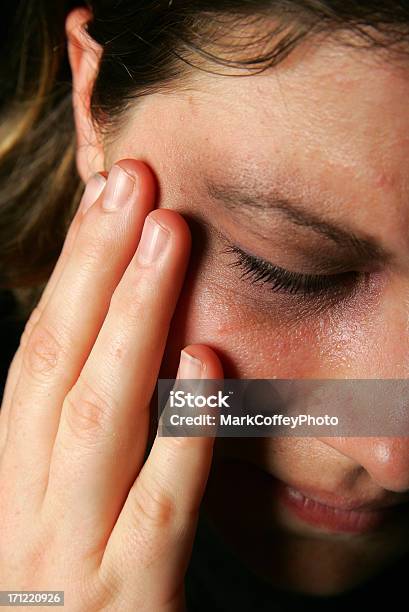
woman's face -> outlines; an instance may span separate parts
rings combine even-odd
[[[326,42],[317,48],[304,44],[279,66],[260,75],[238,77],[193,71],[190,89],[152,95],[136,102],[115,142],[106,148],[105,169],[120,158],[133,157],[148,162],[159,181],[158,206],[177,209],[190,223],[194,246],[186,281],[171,328],[160,377],[174,377],[181,347],[191,343],[204,343],[215,349],[222,359],[226,378],[408,378],[409,370],[409,71],[367,51],[357,51]],[[409,498],[409,438],[284,438],[217,439],[214,466],[205,500],[210,515],[233,547],[249,564],[278,584],[310,592],[332,593],[346,589],[373,573],[406,546],[409,516],[397,518],[386,527],[370,530],[351,529],[352,515],[343,509],[339,521],[331,519],[319,527],[314,517],[295,511],[278,482],[284,482],[325,503],[350,507],[373,502],[376,507],[401,503]],[[354,271],[341,292],[302,295],[242,278],[236,255],[225,248],[230,243],[277,266],[303,274],[329,274]]]

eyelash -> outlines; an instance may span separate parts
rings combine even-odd
[[[262,259],[244,252],[240,247],[232,244],[223,249],[223,253],[232,253],[236,256],[236,260],[230,265],[238,267],[242,269],[241,278],[245,278],[254,284],[267,284],[272,291],[277,292],[281,291],[292,294],[303,294],[311,296],[316,296],[340,293],[344,293],[359,280],[362,274],[356,271],[351,271],[330,275],[303,274],[290,271],[272,264]]]

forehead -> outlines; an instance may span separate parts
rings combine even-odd
[[[302,192],[310,199],[326,200],[330,208],[337,209],[339,218],[362,215],[362,222],[366,222],[370,213],[372,223],[385,222],[385,209],[389,209],[392,232],[403,222],[409,227],[409,61],[393,62],[389,56],[382,57],[374,51],[353,49],[345,46],[328,43],[320,45],[303,44],[283,63],[259,75],[240,77],[208,75],[197,75],[197,91],[189,99],[195,142],[208,142],[208,165],[220,167],[219,160],[224,159],[223,173],[232,175],[234,181],[241,172],[246,181],[265,182],[264,187],[278,182],[289,191]]]
[[[191,97],[191,102],[203,119],[208,117],[216,129],[223,128],[223,138],[230,138],[226,142],[237,147],[239,157],[249,148],[258,151],[258,157],[275,155],[278,162],[287,149],[304,148],[304,158],[308,152],[348,168],[364,168],[378,172],[380,164],[386,170],[401,151],[402,158],[406,157],[409,140],[409,61],[403,66],[381,58],[374,51],[353,49],[329,43],[316,46],[303,44],[281,64],[261,74],[242,77],[198,75],[198,94]],[[203,128],[209,130],[209,125],[203,123]]]
[[[243,182],[265,188],[278,185],[291,196],[308,201],[325,202],[329,212],[340,221],[349,221],[352,216],[356,225],[393,234],[397,246],[408,247],[409,206],[409,61],[403,59],[399,64],[370,50],[355,49],[329,41],[322,44],[303,43],[283,62],[259,75],[241,76],[216,75],[193,69],[189,88],[185,90],[174,89],[170,93],[148,96],[134,112],[120,142],[121,150],[146,157],[166,183],[185,193],[194,191],[199,196],[203,173],[226,179],[232,184]],[[211,70],[218,71],[218,65],[212,65]]]

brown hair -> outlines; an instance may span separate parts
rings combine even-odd
[[[91,101],[92,114],[98,129],[107,137],[119,126],[130,103],[142,96],[180,86],[193,66],[205,71],[214,62],[232,68],[260,71],[276,64],[306,37],[320,33],[355,32],[364,47],[399,48],[406,44],[409,27],[409,9],[407,0],[365,0],[358,3],[353,0],[177,0],[160,1],[110,0],[94,0],[87,2],[48,0],[22,0],[5,21],[10,35],[3,40],[9,60],[1,65],[0,137],[0,287],[13,289],[26,313],[33,307],[59,255],[67,228],[77,206],[83,186],[75,166],[75,135],[71,97],[71,80],[65,41],[65,17],[74,6],[87,5],[93,14],[87,31],[101,46],[103,51]],[[251,25],[258,34],[255,44],[235,42],[225,49],[222,36],[240,21]],[[269,17],[275,17],[273,29]]]

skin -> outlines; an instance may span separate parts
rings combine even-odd
[[[179,347],[187,342],[205,342],[221,356],[226,377],[259,378],[407,378],[409,365],[407,293],[408,289],[407,212],[408,179],[407,166],[409,115],[406,102],[409,91],[408,70],[329,42],[315,48],[305,44],[288,61],[264,76],[240,78],[193,74],[193,92],[154,96],[130,113],[127,126],[107,152],[108,163],[124,154],[146,160],[160,177],[161,195],[160,206],[176,209],[189,219],[201,242],[179,300],[162,367],[162,376],[171,375]],[[251,485],[254,474],[218,470],[216,463],[208,489],[207,507],[220,531],[244,561],[273,582],[302,591],[330,594],[348,589],[375,572],[401,550],[402,534],[407,532],[407,524],[375,537],[333,538],[281,515],[278,525],[282,532],[271,534],[273,497]],[[298,231],[287,222],[255,212],[251,219],[213,203],[205,193],[202,176],[229,176],[233,185],[249,181],[256,191],[261,185],[280,185],[309,202],[303,206],[380,240],[396,257],[396,263],[379,270],[374,268],[372,286],[341,305],[319,308],[286,295],[271,295],[265,290],[238,282],[237,272],[229,267],[231,258],[220,256],[221,246],[215,227],[254,254],[291,270],[309,273],[319,244],[312,233]],[[347,438],[307,439],[283,438],[279,439],[217,440],[218,458],[233,457],[250,461],[287,483],[338,493],[347,498],[389,496],[394,502],[406,500],[409,487],[409,439],[365,439]],[[247,486],[253,507],[246,508],[241,492]],[[299,246],[310,248],[309,258],[302,256]],[[281,561],[291,556],[291,567]],[[280,546],[281,555],[270,554]],[[249,515],[258,518],[249,524]]]
[[[77,165],[83,180],[118,163],[141,188],[121,212],[102,212],[103,193],[85,215],[78,213],[72,225],[63,252],[40,304],[32,317],[10,370],[1,417],[2,450],[0,480],[4,492],[2,584],[17,583],[26,586],[64,584],[75,609],[98,607],[104,601],[112,610],[148,602],[155,611],[183,609],[183,578],[212,456],[211,439],[156,439],[147,463],[142,467],[150,398],[157,376],[174,377],[182,347],[205,363],[205,378],[407,378],[409,368],[407,235],[409,84],[407,69],[329,41],[316,48],[306,43],[272,72],[244,78],[193,73],[190,90],[150,96],[130,109],[125,126],[108,145],[101,142],[90,119],[87,103],[98,63],[98,48],[83,31],[88,12],[76,9],[67,21],[78,144]],[[409,487],[409,438],[268,438],[217,440],[210,476],[203,502],[215,526],[246,563],[275,584],[310,593],[338,593],[372,575],[402,552],[408,531],[407,520],[375,535],[338,537],[275,511],[274,495],[250,469],[253,464],[289,484],[335,492],[347,498],[406,500]],[[257,189],[274,185],[304,201],[303,206],[375,238],[395,256],[392,264],[372,270],[370,286],[340,303],[313,302],[241,281],[229,255],[221,254],[223,235],[255,254],[290,270],[311,274],[315,254],[326,246],[315,235],[259,210],[249,216],[211,201],[205,190],[204,175]],[[153,214],[171,233],[171,247],[154,265],[143,266],[135,253],[145,217],[156,206]],[[136,367],[127,376],[129,358]]]
[[[155,438],[148,460],[143,464],[149,421],[149,407],[169,323],[182,281],[190,245],[189,230],[182,217],[173,211],[152,211],[155,179],[147,166],[134,160],[123,160],[119,165],[135,187],[125,200],[116,186],[115,209],[104,210],[108,185],[97,198],[90,182],[85,193],[92,206],[84,213],[85,198],[73,221],[60,258],[39,303],[31,315],[10,369],[1,410],[0,445],[0,481],[2,489],[1,528],[1,586],[37,591],[47,585],[62,585],[66,603],[72,610],[133,609],[184,610],[183,578],[195,529],[198,508],[211,461],[212,438]],[[186,357],[180,361],[179,377],[192,376],[189,366],[194,358],[196,378],[221,378],[223,374],[219,358],[206,346],[187,347]],[[165,247],[152,259],[147,260],[143,232],[156,219],[169,235]],[[105,256],[110,257],[110,266],[102,265]]]

